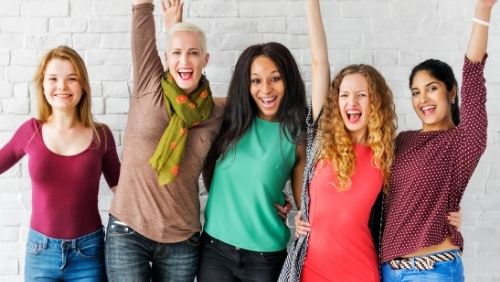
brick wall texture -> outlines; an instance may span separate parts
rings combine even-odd
[[[19,125],[36,113],[34,92],[31,80],[35,68],[44,51],[57,45],[66,44],[78,50],[86,62],[92,83],[93,97],[93,110],[97,120],[109,124],[121,152],[131,84],[130,28],[131,0],[8,0],[0,4],[0,147],[5,144]],[[322,0],[321,5],[328,38],[331,67],[333,72],[350,63],[372,64],[380,70],[389,82],[395,95],[400,130],[419,127],[420,123],[412,109],[407,80],[411,67],[424,59],[433,57],[448,62],[459,75],[472,21],[474,0]],[[305,14],[305,2],[298,0],[185,0],[184,18],[201,26],[207,33],[210,61],[206,71],[216,96],[225,96],[231,73],[237,57],[244,48],[254,43],[277,41],[289,47],[299,64],[308,88],[310,88],[310,55]],[[462,202],[466,281],[477,282],[500,281],[500,170],[500,7],[495,8],[492,17],[486,74],[488,93],[488,146],[469,185]],[[23,281],[25,243],[31,207],[31,193],[26,158],[0,176],[0,281]],[[99,206],[105,224],[112,196],[103,180],[99,200]],[[162,54],[166,36],[160,25],[160,0],[155,0],[159,50]],[[200,196],[203,203],[206,195],[202,192]]]

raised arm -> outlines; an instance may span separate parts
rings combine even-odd
[[[325,97],[328,91],[330,82],[330,70],[328,56],[326,37],[322,20],[320,9],[320,0],[307,0],[307,7],[308,29],[310,41],[310,46],[312,57],[312,106],[313,120],[316,120],[323,105]]]
[[[477,0],[476,4],[474,17],[472,30],[469,41],[468,48],[466,52],[466,55],[469,60],[473,62],[481,62],[486,52],[488,37],[488,27],[490,19],[492,9],[495,4],[498,0]]]
[[[134,0],[133,5],[131,38],[132,48],[131,47],[132,54],[134,87],[133,96],[141,96],[145,93],[162,93],[157,90],[159,86],[163,72],[163,67],[157,48],[155,26],[153,12],[154,6],[151,0]]]

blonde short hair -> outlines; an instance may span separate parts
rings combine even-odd
[[[174,33],[184,31],[196,33],[198,35],[203,53],[206,54],[207,52],[207,45],[206,38],[205,34],[201,28],[196,25],[192,23],[186,22],[175,23],[170,29],[169,32],[169,37],[172,37]]]

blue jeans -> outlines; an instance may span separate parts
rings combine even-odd
[[[434,269],[428,270],[406,269],[401,269],[395,270],[391,268],[387,262],[382,265],[382,282],[411,282],[428,281],[451,282],[464,282],[463,264],[461,256],[459,251],[453,251],[456,258],[453,260],[441,262],[434,262]]]
[[[25,281],[83,281],[81,282],[107,281],[106,278],[104,260],[104,233],[102,228],[97,231],[87,235],[71,240],[67,240],[50,238],[32,229],[28,232],[28,241],[26,247],[25,276]]]
[[[215,282],[244,281],[267,282],[275,282],[278,278],[285,259],[287,255],[286,249],[281,251],[273,252],[257,252],[241,249],[225,243],[212,237],[208,233],[203,233],[201,241],[200,260],[200,264],[198,272],[198,282]]]
[[[110,216],[107,228],[106,247],[106,270],[109,281],[114,282],[123,282],[142,281],[147,282],[152,281],[193,282],[197,269],[198,261],[199,234],[195,233],[192,237],[184,241],[176,243],[160,243],[147,238],[138,233],[128,226],[118,223],[116,218],[111,215]]]

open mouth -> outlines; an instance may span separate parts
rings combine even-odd
[[[179,77],[183,80],[188,80],[192,79],[193,75],[194,72],[191,70],[180,70],[179,72],[178,70]]]
[[[348,110],[346,113],[348,121],[351,123],[355,123],[359,121],[362,115],[362,113],[361,111],[353,110]]]
[[[435,111],[436,107],[437,106],[424,106],[420,108],[420,109],[425,116],[426,114],[426,116],[431,114]]]
[[[269,108],[275,105],[276,100],[277,102],[277,97],[270,97],[266,98],[261,98],[259,99],[264,107],[267,108]]]

